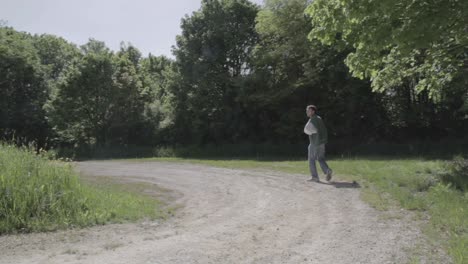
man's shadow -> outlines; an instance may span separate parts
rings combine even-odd
[[[320,181],[319,184],[330,185],[335,187],[336,188],[361,188],[361,187],[358,182],[354,181],[350,182],[340,181],[336,181],[326,182]]]

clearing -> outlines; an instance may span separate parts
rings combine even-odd
[[[132,224],[116,224],[83,229],[34,234],[0,236],[0,263],[208,263],[402,263],[410,261],[411,250],[420,243],[422,236],[411,215],[405,211],[393,212],[379,212],[360,200],[358,186],[347,183],[322,184],[307,182],[305,175],[283,173],[263,170],[230,169],[183,163],[146,161],[91,161],[77,163],[77,168],[82,174],[116,179],[116,181],[139,182],[170,190],[174,206],[180,206],[175,217],[163,222],[142,221]]]

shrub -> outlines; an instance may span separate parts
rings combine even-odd
[[[446,183],[450,184],[454,187],[462,191],[466,192],[468,189],[468,159],[464,159],[464,158],[459,156],[459,157],[454,158],[454,160],[447,163],[445,167],[447,171],[441,174],[441,180]]]

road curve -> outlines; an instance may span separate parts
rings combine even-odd
[[[358,189],[346,184],[330,185],[306,182],[306,176],[259,170],[240,170],[217,168],[199,165],[163,162],[103,161],[77,163],[77,169],[83,174],[115,177],[120,180],[153,183],[178,193],[176,203],[182,205],[174,217],[165,222],[149,222],[113,225],[76,230],[37,234],[0,236],[0,263],[169,263],[389,263],[401,263],[406,261],[406,253],[420,238],[419,230],[401,218],[387,218],[360,200]]]

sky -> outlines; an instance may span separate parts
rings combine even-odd
[[[181,33],[180,26],[181,19],[186,14],[190,14],[200,7],[201,0],[71,0],[0,0],[0,20],[6,21],[6,24],[18,30],[38,34],[46,33],[60,36],[78,45],[84,44],[91,38],[105,42],[107,46],[114,50],[118,50],[122,41],[129,42],[138,48],[145,56],[149,53],[156,55],[164,55],[172,57],[171,46],[175,44],[175,36]],[[250,0],[260,5],[264,0]]]

